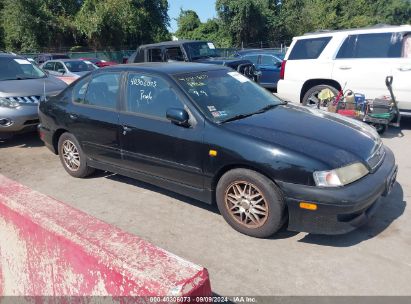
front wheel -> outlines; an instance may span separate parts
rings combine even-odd
[[[222,176],[218,183],[216,191],[216,198],[218,207],[225,220],[235,229],[240,232],[250,236],[261,238],[269,237],[279,230],[284,222],[285,216],[285,206],[283,197],[280,190],[275,183],[263,175],[251,170],[245,169],[235,169],[229,171]]]
[[[71,176],[79,178],[85,177],[93,173],[95,169],[88,166],[86,160],[86,156],[83,152],[76,138],[70,133],[63,133],[60,137],[58,142],[58,146],[59,156],[62,164],[65,169]]]

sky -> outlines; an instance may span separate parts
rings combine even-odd
[[[216,17],[215,6],[215,0],[169,0],[169,6],[170,26],[169,30],[174,33],[177,29],[177,22],[173,19],[177,18],[180,12],[180,7],[187,11],[188,9],[196,11],[201,21],[204,22],[211,18]]]

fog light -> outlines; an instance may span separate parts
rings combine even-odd
[[[312,203],[304,202],[300,202],[299,205],[301,209],[305,209],[314,211],[318,209],[318,206],[316,204]]]
[[[0,121],[0,126],[5,127],[11,126],[13,123],[14,122],[9,119],[5,118],[1,118]]]

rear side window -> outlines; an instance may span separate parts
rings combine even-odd
[[[162,50],[157,48],[155,49],[148,49],[147,52],[147,61],[150,62],[162,62]]]
[[[304,39],[298,40],[295,44],[289,56],[288,60],[292,60],[313,59],[317,59],[320,55],[331,39],[331,37],[319,37],[321,38]]]
[[[352,35],[347,37],[339,51],[336,58],[340,59],[353,58],[397,58],[401,57],[402,50],[403,34],[401,33],[376,33],[374,34],[370,34]]]
[[[106,108],[112,109],[116,109],[119,90],[120,80],[120,73],[107,73],[98,75],[91,80],[87,85],[79,88],[79,94],[86,89],[87,91],[84,98],[82,103],[87,105],[91,105]]]

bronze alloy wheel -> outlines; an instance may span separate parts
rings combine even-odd
[[[64,163],[69,170],[74,171],[78,171],[80,166],[80,157],[79,152],[75,144],[70,140],[67,139],[63,142],[62,149]]]
[[[260,227],[264,225],[269,215],[269,207],[261,191],[256,186],[251,183],[243,181],[237,181],[228,186],[225,195],[225,205],[229,214],[235,221],[244,226],[252,229]]]

